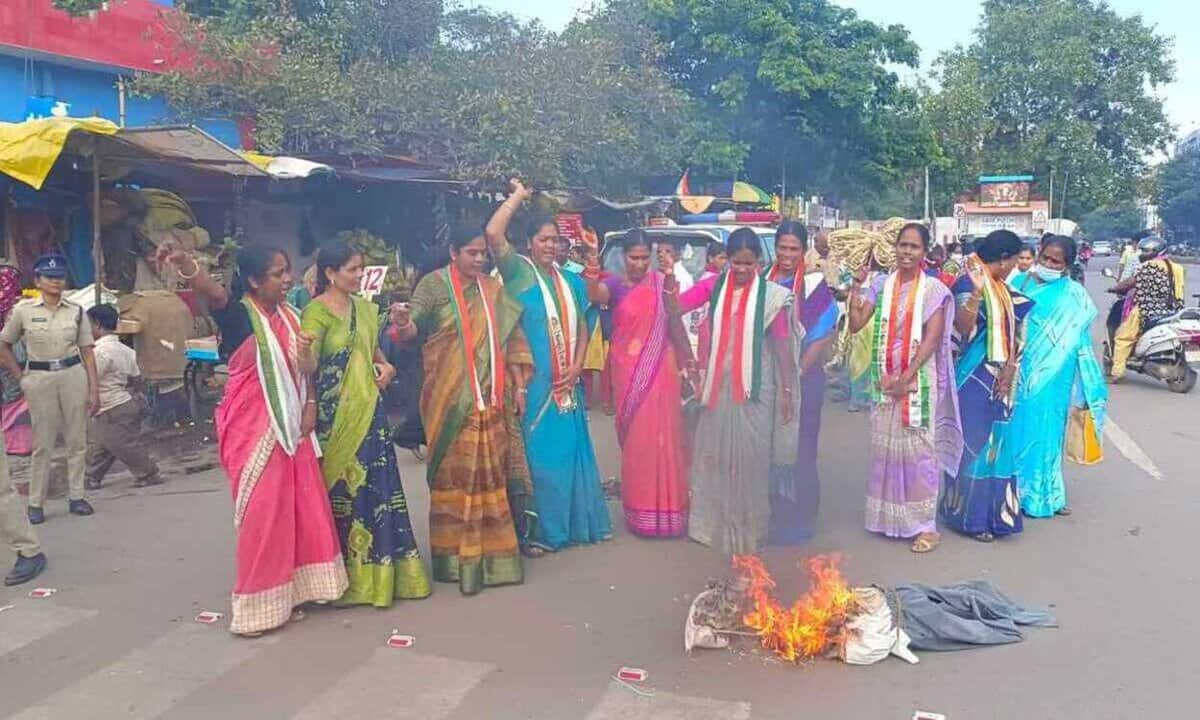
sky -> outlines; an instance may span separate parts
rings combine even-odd
[[[1165,101],[1169,119],[1177,126],[1180,137],[1200,128],[1200,3],[1171,0],[1109,0],[1109,4],[1122,15],[1140,14],[1160,32],[1175,37],[1176,81],[1159,91]],[[922,48],[922,60],[925,67],[942,51],[967,42],[980,14],[981,3],[977,0],[909,0],[903,3],[892,0],[835,0],[837,4],[855,9],[863,17],[882,24],[900,23],[907,27],[913,39]],[[548,28],[560,30],[578,11],[591,5],[591,0],[464,0],[468,4],[472,3],[508,12],[526,19],[540,19]]]

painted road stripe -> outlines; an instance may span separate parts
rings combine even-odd
[[[368,717],[379,714],[381,708],[386,708],[386,717],[395,720],[439,720],[448,716],[483,678],[496,669],[496,665],[426,655],[407,650],[381,647],[365,663],[349,670],[324,693],[293,716],[293,720],[325,720],[342,717]]]
[[[234,638],[222,627],[202,625],[189,622],[158,638],[149,644],[126,655],[114,663],[98,670],[77,683],[50,696],[42,703],[28,708],[19,714],[11,716],[11,720],[53,720],[63,718],[153,718],[169,710],[181,699],[251,658],[262,648],[274,642],[273,637],[251,640]]]
[[[1131,462],[1153,478],[1159,480],[1165,479],[1162,473],[1144,450],[1115,422],[1111,419],[1106,419],[1104,426],[1104,434],[1113,445]]]
[[[640,695],[627,688],[612,682],[599,702],[588,716],[586,720],[749,720],[752,706],[747,702],[734,702],[672,694],[656,690],[653,696],[648,697]]]
[[[51,599],[36,600],[27,599],[11,601],[12,608],[0,613],[0,657],[78,622],[93,617],[99,613],[94,610],[84,610],[58,605]]]

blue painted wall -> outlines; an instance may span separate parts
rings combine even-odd
[[[0,121],[19,122],[27,117],[29,96],[42,96],[69,103],[71,116],[79,117],[95,115],[119,122],[119,106],[116,75],[42,61],[31,61],[7,55],[0,55]],[[126,97],[126,125],[130,127],[171,123],[176,121],[162,98]],[[199,123],[200,127],[224,143],[235,148],[239,147],[239,138],[235,123],[225,120],[214,120]],[[172,0],[155,0],[169,6]]]

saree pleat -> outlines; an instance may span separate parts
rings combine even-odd
[[[387,418],[374,379],[373,360],[378,341],[378,312],[374,304],[353,297],[349,316],[341,318],[316,299],[305,308],[302,318],[303,329],[317,336],[313,347],[319,358],[317,381],[318,419],[317,430],[324,452],[322,467],[334,517],[345,556],[350,585],[338,604],[389,607],[395,599],[418,599],[430,595],[431,587],[413,532]]]
[[[919,283],[925,288],[924,315],[919,321],[926,324],[938,311],[944,313],[945,327],[937,349],[928,361],[930,373],[929,402],[930,416],[925,427],[911,427],[904,421],[905,403],[883,394],[871,409],[871,435],[872,465],[867,487],[865,529],[890,537],[907,538],[936,531],[936,511],[942,473],[956,473],[962,456],[962,434],[953,369],[950,357],[950,339],[955,309],[948,288],[938,281]],[[900,300],[896,328],[905,327],[908,297],[918,286],[917,282],[897,283]],[[899,368],[903,343],[897,331],[886,349]],[[880,276],[872,287],[872,302],[878,302],[887,278]]]
[[[1023,528],[1008,422],[1011,412],[1006,403],[994,396],[994,388],[1001,368],[988,360],[988,305],[981,302],[977,316],[976,327],[957,363],[957,385],[964,437],[964,453],[957,475],[946,473],[938,513],[944,524],[955,531],[970,535],[988,534],[999,537],[1020,533]],[[1033,306],[1024,296],[1012,293],[1013,309],[1019,339],[1024,318]],[[966,276],[957,281],[952,291],[959,297],[970,294],[974,285]]]
[[[671,537],[685,535],[688,503],[687,470],[684,453],[681,384],[674,352],[666,337],[665,318],[661,304],[661,286],[657,275],[650,275],[619,300],[614,309],[614,330],[609,357],[621,415],[617,423],[628,423],[622,434],[622,503],[627,526],[635,534],[651,537]]]
[[[286,624],[294,607],[309,601],[335,601],[348,587],[337,535],[312,440],[304,438],[291,456],[276,442],[268,417],[266,396],[255,366],[256,340],[252,334],[229,359],[229,381],[214,417],[221,464],[231,481],[236,532],[236,579],[232,595],[231,632],[239,634],[263,632]],[[276,333],[285,347],[286,329],[280,321],[271,319],[265,331]]]
[[[612,525],[589,429],[585,402],[580,385],[572,390],[573,408],[561,411],[552,396],[552,352],[547,320],[546,303],[530,262],[507,248],[495,257],[504,281],[504,289],[521,307],[520,326],[529,346],[533,362],[533,373],[528,385],[527,409],[521,423],[532,480],[536,520],[535,544],[554,551],[575,544],[594,543],[612,538]],[[576,274],[562,273],[562,280],[580,311],[589,307],[583,282]],[[595,320],[594,313],[587,313],[590,327]]]
[[[1071,407],[1088,407],[1099,433],[1106,415],[1108,391],[1103,372],[1093,352],[1090,329],[1098,311],[1082,285],[1069,279],[1038,284],[1027,272],[1013,278],[1010,285],[1033,301],[1034,307],[1027,317],[1026,341],[1020,365],[1021,378],[1008,431],[1023,512],[1031,517],[1050,517],[1067,505],[1066,490],[1062,469],[1064,440]]]
[[[434,580],[458,583],[463,594],[478,594],[484,587],[520,583],[524,578],[508,493],[509,482],[520,479],[523,458],[511,459],[512,452],[523,453],[523,448],[510,448],[511,419],[511,392],[500,407],[490,405],[482,410],[477,407],[466,366],[458,320],[447,290],[446,269],[424,277],[413,295],[414,320],[427,336],[423,350],[426,373],[421,399],[421,412],[431,450],[427,475],[431,490],[430,539]],[[492,278],[479,279],[495,313],[495,330],[507,355],[497,365],[529,365],[528,349],[517,325],[519,310],[504,294],[499,284]],[[469,283],[462,289],[466,305],[464,321],[472,322],[475,345],[472,354],[484,398],[490,397],[493,381],[490,371],[491,351],[480,285]]]

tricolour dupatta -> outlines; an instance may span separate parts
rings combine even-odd
[[[932,281],[922,272],[918,272],[916,279],[912,282],[906,304],[905,321],[901,328],[899,320],[901,296],[899,274],[894,272],[885,281],[876,312],[873,332],[875,357],[871,367],[871,385],[873,397],[877,402],[883,398],[880,382],[883,377],[897,375],[906,371],[915,358],[922,339],[926,283]],[[931,425],[931,393],[930,370],[928,363],[917,371],[917,387],[908,392],[902,407],[902,421],[906,427],[930,429]],[[901,343],[901,357],[898,365],[890,351],[893,339],[898,337]]]
[[[732,342],[733,366],[730,370],[732,386],[731,395],[736,404],[744,404],[748,399],[757,401],[761,380],[767,282],[756,273],[741,295],[736,311],[733,306],[734,284],[727,271],[717,279],[712,295],[709,317],[712,324],[712,350],[709,354],[707,371],[701,399],[701,403],[711,408],[716,406],[719,396],[718,392],[726,356]]]
[[[287,357],[297,357],[296,338],[300,330],[300,318],[289,304],[281,303],[277,310],[283,320],[288,333],[287,348],[282,347],[277,337],[270,327],[270,320],[257,304],[247,295],[242,300],[250,320],[256,344],[256,365],[259,381],[264,391],[272,432],[280,447],[290,456],[294,454],[301,441],[301,418],[306,399],[307,387],[288,364]]]
[[[464,352],[464,366],[471,384],[470,388],[476,409],[481,412],[489,406],[500,408],[504,397],[505,370],[502,363],[503,356],[496,321],[495,308],[486,295],[480,278],[476,277],[475,281],[483,307],[489,350],[489,368],[491,383],[490,397],[485,400],[475,358],[475,348],[474,329],[471,324],[470,313],[463,291],[462,280],[456,268],[450,264],[444,275]]]
[[[544,304],[551,347],[552,381],[555,385],[567,372],[575,357],[579,340],[578,325],[580,312],[570,287],[557,267],[552,267],[548,277],[533,261],[522,255],[517,255],[530,265],[537,280]],[[563,392],[553,392],[554,398],[560,409],[568,410],[573,404],[573,387]]]

